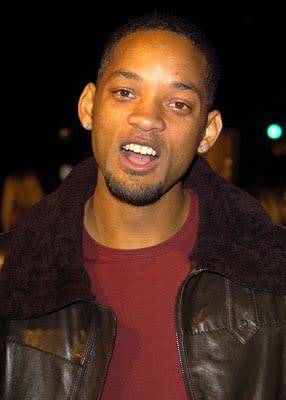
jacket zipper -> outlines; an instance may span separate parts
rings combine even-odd
[[[178,291],[176,298],[176,311],[175,315],[176,333],[176,341],[179,359],[180,368],[182,374],[185,387],[187,394],[190,400],[195,400],[194,392],[192,386],[191,377],[189,371],[188,373],[188,368],[185,353],[184,343],[183,338],[182,325],[181,310],[183,294],[186,285],[192,277],[197,275],[207,269],[201,269],[193,269],[192,271],[186,278],[181,285]]]

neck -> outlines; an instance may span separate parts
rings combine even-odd
[[[117,199],[107,190],[96,189],[93,196],[86,202],[84,222],[85,227],[91,236],[98,242],[108,247],[122,249],[135,249],[149,247],[161,243],[174,235],[181,228],[188,216],[190,207],[190,198],[188,193],[182,189],[180,182],[160,198],[156,203],[146,206],[137,207],[123,202]]]

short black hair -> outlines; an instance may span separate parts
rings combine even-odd
[[[109,37],[104,48],[102,56],[99,65],[97,80],[100,79],[105,68],[111,59],[112,53],[119,41],[130,34],[142,31],[159,30],[173,32],[183,36],[192,42],[202,53],[205,56],[207,64],[206,82],[206,86],[208,93],[208,106],[209,110],[213,106],[217,93],[220,76],[220,65],[217,51],[206,34],[196,23],[184,17],[170,13],[162,13],[154,12],[154,13],[141,16],[130,20],[113,31]]]

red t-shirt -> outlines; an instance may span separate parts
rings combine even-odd
[[[198,200],[196,195],[190,191],[191,201],[191,211],[181,230],[171,238],[161,244],[146,248],[131,250],[112,249],[99,244],[84,230],[83,245],[84,263],[91,280],[92,290],[98,301],[111,306],[117,317],[117,330],[115,346],[102,398],[106,400],[121,399],[128,400],[165,399],[180,400],[187,398],[179,363],[178,352],[176,342],[175,309],[176,297],[179,287],[191,268],[188,256],[196,239],[198,223]]]

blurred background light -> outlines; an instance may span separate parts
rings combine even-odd
[[[272,124],[270,124],[267,128],[267,135],[270,139],[275,140],[276,140],[282,137],[283,131],[282,126],[278,124],[274,123]]]
[[[69,140],[71,138],[72,134],[70,129],[66,127],[64,127],[59,129],[59,137],[63,140]]]

